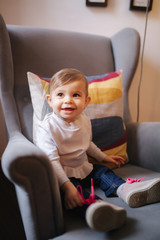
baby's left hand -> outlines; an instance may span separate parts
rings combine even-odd
[[[118,167],[122,166],[121,165],[121,164],[125,164],[125,162],[124,158],[119,156],[115,156],[111,155],[112,156],[106,156],[103,161],[103,162],[108,163],[113,163]]]

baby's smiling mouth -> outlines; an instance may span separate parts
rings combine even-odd
[[[71,107],[70,107],[66,107],[61,109],[64,111],[72,111],[76,109]]]

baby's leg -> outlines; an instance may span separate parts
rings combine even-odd
[[[94,168],[91,174],[91,176],[96,184],[97,185],[103,190],[106,196],[107,197],[111,195],[116,193],[117,188],[121,185],[126,182],[122,178],[118,176],[110,169],[104,166],[96,165],[94,165]]]
[[[115,229],[119,228],[125,223],[126,217],[126,210],[122,208],[112,204],[108,203],[107,202],[102,200],[97,196],[95,195],[96,202],[92,203],[91,205],[87,205],[85,204],[81,207],[77,207],[72,210],[73,211],[81,216],[86,219],[87,224],[93,229],[97,231],[106,232]],[[70,180],[76,187],[82,183],[83,186],[84,181],[80,182],[80,180],[79,179],[71,178]],[[88,199],[90,194],[85,188],[82,188],[83,196],[86,199]]]
[[[106,201],[98,200],[98,201],[92,204],[87,208],[86,213],[86,221],[89,226],[96,231],[105,232],[112,230],[118,229],[121,227],[122,227],[126,220],[126,211],[125,209],[107,202]]]
[[[80,185],[81,187],[82,185],[82,194],[84,198],[84,199],[88,199],[90,195],[89,191],[85,190],[87,189],[83,187],[83,181],[82,181],[79,179],[74,178],[70,178],[70,180],[76,188]],[[85,204],[84,203],[82,207],[77,207],[72,210],[70,210],[74,212],[85,219],[86,213],[86,211],[89,205]],[[99,198],[96,194],[95,197],[95,199],[98,200],[100,200],[100,196]],[[90,187],[90,185],[87,186]],[[91,181],[90,182],[91,184]]]
[[[131,207],[139,207],[148,204],[158,202],[160,201],[160,178],[157,178],[146,181],[129,183],[122,184],[117,190],[117,195],[121,198]]]
[[[158,202],[160,201],[160,178],[157,178],[146,181],[139,182],[135,182],[131,184],[128,183],[114,173],[113,171],[106,167],[100,166],[98,166],[98,165],[94,167],[94,171],[92,171],[93,179],[97,182],[98,182],[100,187],[105,193],[106,197],[107,197],[114,193],[116,195],[122,199],[131,207],[139,207],[148,204]]]

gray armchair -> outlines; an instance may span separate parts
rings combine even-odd
[[[160,238],[159,221],[160,223],[160,203],[153,204],[135,209],[129,208],[120,198],[107,198],[108,201],[123,207],[127,209],[127,222],[121,229],[106,233],[100,233],[89,229],[85,222],[81,219],[67,212],[63,211],[61,201],[56,175],[53,171],[49,159],[32,142],[32,134],[33,112],[26,73],[30,71],[42,76],[46,76],[50,77],[55,72],[65,67],[72,67],[77,68],[87,75],[99,74],[116,70],[123,69],[124,120],[126,124],[129,162],[123,167],[114,171],[123,178],[147,176],[147,178],[160,177],[160,123],[134,123],[131,119],[128,102],[128,93],[137,65],[139,55],[140,43],[139,35],[136,30],[130,28],[124,29],[110,38],[100,36],[32,27],[16,26],[6,25],[1,15],[0,17],[0,92],[2,107],[8,135],[8,144],[2,157],[2,168],[5,175],[14,184],[17,199],[21,215],[26,237],[29,240],[41,240],[54,239],[61,240],[114,239],[149,239],[156,240]],[[97,194],[106,199],[103,193],[99,189],[95,189]]]

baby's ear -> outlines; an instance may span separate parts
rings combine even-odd
[[[47,94],[46,97],[46,99],[49,105],[51,104],[51,98],[49,94]]]
[[[86,97],[85,108],[86,108],[90,102],[91,101],[91,97],[89,96]]]

